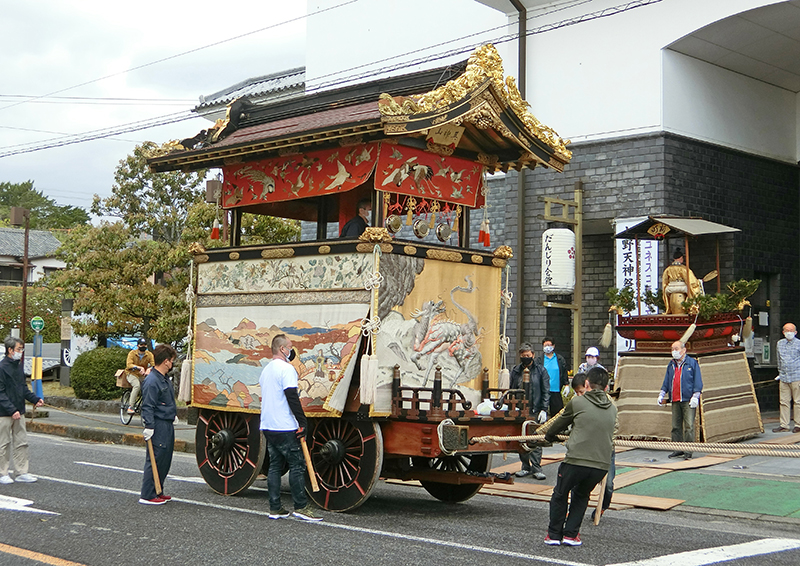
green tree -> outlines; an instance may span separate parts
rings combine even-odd
[[[64,229],[86,224],[89,220],[89,215],[84,209],[72,206],[61,206],[33,187],[33,180],[20,183],[0,182],[0,217],[5,225],[8,225],[11,207],[21,207],[30,210],[30,229]]]
[[[185,334],[188,321],[188,310],[184,293],[187,284],[189,255],[186,248],[152,240],[134,240],[129,229],[121,223],[103,223],[99,226],[85,226],[71,231],[57,255],[67,264],[65,269],[51,274],[46,281],[50,288],[59,289],[74,298],[73,309],[75,313],[92,315],[84,319],[72,321],[75,332],[95,337],[110,336],[142,335],[160,342],[178,343]]]
[[[192,204],[203,201],[205,190],[203,182],[206,175],[205,170],[192,173],[173,172],[167,173],[155,173],[150,170],[146,161],[149,154],[158,148],[157,144],[148,141],[134,148],[133,153],[120,162],[115,171],[111,197],[104,199],[95,194],[91,208],[91,212],[96,215],[118,217],[133,234],[145,233],[151,236],[155,241],[177,243],[185,226],[187,211]]]
[[[242,218],[242,245],[252,245],[291,242],[299,239],[301,230],[299,221],[245,213]],[[188,245],[194,242],[200,242],[205,248],[222,247],[229,245],[224,239],[215,240],[210,239],[211,228],[217,212],[215,205],[202,202],[197,202],[189,208],[183,233],[181,237],[182,242]]]
[[[47,343],[60,342],[61,292],[37,286],[28,288],[26,300],[26,316],[29,320],[35,316],[41,316],[44,320],[43,341]],[[21,323],[22,299],[22,288],[15,286],[0,287],[0,338],[10,335],[12,328],[20,328]],[[28,326],[26,330],[27,340],[32,340],[33,332]]]

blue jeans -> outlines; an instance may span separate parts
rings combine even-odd
[[[288,463],[289,471],[289,482],[295,510],[303,509],[308,505],[308,501],[305,490],[305,462],[300,443],[296,436],[295,431],[283,432],[266,431],[263,432],[267,441],[269,458],[268,483],[270,510],[277,511],[282,509],[280,488],[284,465]]]

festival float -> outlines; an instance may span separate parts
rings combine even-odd
[[[474,436],[526,434],[530,413],[527,376],[521,390],[499,388],[507,344],[501,319],[512,298],[507,288],[510,247],[491,248],[491,228],[484,214],[478,235],[470,232],[471,212],[486,213],[486,173],[541,166],[561,172],[572,156],[567,143],[530,113],[512,78],[503,77],[502,61],[492,45],[479,48],[466,63],[260,105],[241,100],[231,103],[225,120],[189,139],[168,144],[148,161],[153,172],[222,168],[219,204],[231,217],[228,247],[194,250],[195,286],[190,406],[200,409],[196,435],[197,461],[202,477],[216,492],[231,496],[248,488],[267,465],[265,440],[259,431],[260,373],[271,357],[270,343],[276,334],[288,334],[295,347],[301,399],[307,417],[311,458],[320,491],[307,490],[316,503],[329,511],[346,511],[362,505],[381,477],[419,481],[432,496],[447,502],[465,501],[485,484],[514,478],[490,474],[491,453],[526,451],[520,442],[468,443]],[[287,244],[242,246],[242,213],[262,214],[316,223],[316,239]],[[372,203],[372,223],[358,239],[328,238],[328,223],[345,224],[365,197]]]
[[[751,329],[751,322],[743,314],[749,305],[747,298],[756,291],[759,281],[740,280],[728,283],[724,293],[721,288],[719,237],[740,230],[698,218],[672,217],[649,217],[644,221],[618,233],[615,238],[631,241],[636,251],[636,288],[640,289],[639,241],[644,240],[665,241],[667,250],[676,240],[682,247],[682,262],[677,260],[663,270],[659,293],[648,289],[636,292],[631,288],[610,290],[611,314],[616,316],[616,331],[621,337],[634,341],[634,349],[619,353],[614,386],[618,396],[619,436],[624,438],[671,440],[671,411],[655,404],[670,358],[671,343],[683,341],[689,355],[696,357],[699,363],[704,386],[697,414],[698,442],[732,442],[753,437],[764,431],[745,350],[739,343]],[[715,269],[698,280],[690,268],[690,242],[715,237]],[[660,314],[630,315],[630,311],[643,312],[642,303],[652,311],[657,307],[665,312]],[[706,293],[704,285],[715,280],[717,294]]]

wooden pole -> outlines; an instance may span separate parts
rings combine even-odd
[[[600,521],[600,518],[603,512],[602,507],[604,499],[605,490],[607,483],[608,478],[608,474],[606,474],[599,485],[600,489],[596,506],[595,513],[594,521],[594,525],[598,525]]]
[[[717,293],[721,293],[721,281],[720,264],[719,241],[719,234],[716,237],[716,260],[717,282]]]
[[[319,486],[317,481],[315,472],[307,444],[305,438],[300,438],[301,445],[306,463],[307,469],[310,479],[312,487],[312,492],[319,492]]]
[[[576,371],[580,363],[582,349],[581,344],[582,310],[582,280],[583,276],[582,269],[582,207],[583,185],[580,180],[575,182],[574,191],[574,200],[576,204],[574,213],[576,242],[575,246],[576,258],[576,279],[573,297],[573,303],[576,307],[573,311],[573,357],[572,364],[573,371]]]
[[[159,476],[154,454],[154,450],[151,438],[147,440],[148,449],[154,481],[155,488],[157,496],[162,494],[163,492]]]

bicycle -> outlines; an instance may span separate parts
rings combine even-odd
[[[141,415],[141,410],[142,396],[140,392],[137,399],[133,406],[134,413],[127,413],[130,406],[130,400],[131,390],[130,388],[126,388],[122,395],[120,402],[120,420],[123,425],[128,425],[132,421],[134,414]]]

